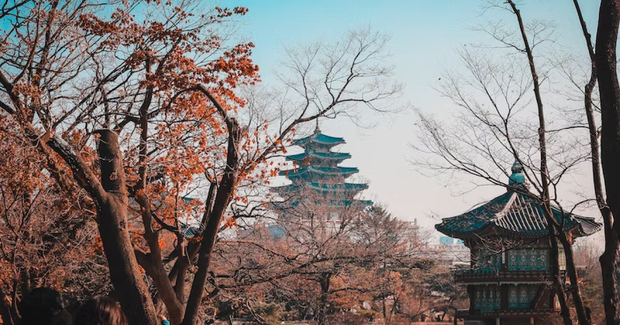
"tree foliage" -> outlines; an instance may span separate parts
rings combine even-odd
[[[251,59],[253,44],[249,42],[236,43],[229,33],[231,24],[247,12],[246,8],[205,7],[199,0],[114,2],[68,1],[29,1],[3,7],[1,14],[4,29],[0,46],[0,105],[2,117],[14,124],[20,140],[44,165],[45,175],[64,191],[62,197],[80,196],[79,205],[95,216],[103,249],[107,257],[111,278],[130,323],[156,324],[155,306],[143,277],[144,271],[165,306],[173,324],[193,324],[197,319],[211,262],[212,251],[222,224],[233,224],[234,217],[228,214],[230,202],[245,199],[236,195],[240,187],[265,182],[277,166],[267,165],[267,159],[280,151],[299,125],[323,116],[349,111],[358,103],[379,110],[381,102],[398,92],[399,86],[390,82],[391,70],[382,62],[381,50],[387,38],[369,31],[352,32],[334,46],[313,46],[289,55],[289,72],[282,77],[283,88],[292,90],[285,107],[270,103],[267,110],[241,95],[240,87],[250,87],[260,80],[257,66]],[[190,240],[183,229],[194,216],[200,232]],[[184,199],[188,193],[198,193],[193,201]],[[269,130],[269,123],[278,125],[275,131]]]

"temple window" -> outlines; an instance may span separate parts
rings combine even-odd
[[[546,249],[512,249],[507,252],[508,258],[508,270],[515,271],[521,271],[544,270],[548,269],[548,255],[549,251]]]

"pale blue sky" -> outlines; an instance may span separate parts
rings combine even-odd
[[[221,6],[245,6],[251,10],[242,20],[239,32],[256,45],[253,57],[261,69],[261,74],[266,83],[273,81],[273,72],[280,60],[283,46],[334,39],[347,30],[369,26],[374,30],[390,35],[391,39],[387,50],[393,54],[392,59],[397,71],[396,78],[406,84],[402,100],[420,109],[449,114],[455,109],[433,89],[433,84],[440,76],[442,67],[458,64],[456,50],[465,44],[491,42],[489,38],[471,28],[488,20],[505,19],[507,24],[515,24],[514,18],[501,10],[495,9],[485,10],[486,1],[462,0],[312,0],[222,0]],[[340,150],[352,153],[352,159],[345,161],[342,165],[359,167],[361,176],[369,181],[370,185],[367,195],[376,201],[386,204],[393,213],[403,219],[416,219],[429,228],[438,220],[427,217],[431,214],[446,217],[464,212],[473,205],[503,192],[502,188],[484,188],[458,196],[453,195],[468,188],[466,184],[455,189],[447,188],[442,181],[420,175],[406,160],[414,154],[408,144],[416,140],[413,131],[414,117],[411,110],[391,116],[367,116],[380,122],[375,128],[360,129],[347,120],[327,121],[322,124],[322,130],[329,135],[344,137],[347,142]],[[572,2],[568,0],[521,1],[521,11],[526,20],[545,19],[553,22],[557,29],[555,36],[560,47],[586,56],[583,40]],[[598,6],[595,0],[581,0],[582,9],[592,33],[595,28]]]

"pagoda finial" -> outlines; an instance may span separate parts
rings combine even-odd
[[[523,172],[523,167],[519,161],[520,160],[516,160],[513,165],[511,169],[512,173],[509,178],[509,185],[511,186],[515,186],[519,184],[524,184],[525,182],[525,175]]]
[[[320,128],[319,127],[319,119],[317,118],[315,119],[316,125],[314,133],[317,134],[321,132]]]

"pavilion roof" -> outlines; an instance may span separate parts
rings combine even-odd
[[[372,200],[366,200],[354,199],[350,200],[346,199],[328,199],[326,200],[322,200],[322,202],[317,202],[317,206],[323,205],[327,207],[336,207],[338,208],[353,207],[357,209],[363,209],[374,204]],[[292,208],[299,206],[300,202],[299,200],[292,200],[290,201],[275,201],[269,203],[272,208],[285,211]]]
[[[514,237],[544,237],[548,235],[547,221],[544,214],[544,209],[538,197],[527,190],[523,167],[516,161],[512,168],[512,174],[509,178],[509,186],[507,192],[471,210],[460,215],[443,219],[440,224],[434,225],[437,230],[451,237],[464,239],[496,235]],[[554,219],[563,226],[565,232],[572,232],[575,237],[588,236],[600,230],[603,226],[593,218],[580,216],[563,210],[553,204],[551,208]]]
[[[434,226],[437,230],[449,236],[462,239],[466,239],[474,237],[492,235],[503,235],[523,237],[543,237],[548,235],[547,222],[544,215],[543,207],[535,196],[510,190],[508,192],[495,198],[488,202],[461,215],[443,219],[441,223]],[[554,219],[560,223],[564,222],[564,231],[573,232],[576,237],[587,236],[599,231],[602,225],[593,218],[580,216],[561,210],[553,205],[552,210]]]
[[[300,178],[307,177],[314,175],[327,176],[342,176],[346,178],[351,175],[359,172],[358,168],[354,167],[342,167],[338,166],[334,167],[322,167],[309,166],[300,168],[281,171],[278,173],[283,176],[286,176],[290,179]]]
[[[300,161],[305,160],[311,157],[316,157],[322,159],[329,159],[342,160],[351,158],[351,155],[349,153],[333,152],[317,152],[313,151],[311,152],[306,152],[298,154],[290,155],[286,157],[287,160],[296,161]]]
[[[326,135],[322,133],[317,129],[313,134],[307,137],[302,138],[294,140],[292,144],[302,146],[311,142],[320,144],[329,145],[335,145],[344,144],[345,140],[340,137],[334,137]]]
[[[368,185],[364,183],[338,183],[332,184],[320,182],[304,182],[306,183],[291,184],[277,187],[273,188],[277,190],[290,191],[300,191],[300,189],[306,187],[310,188],[314,190],[328,192],[357,192],[368,188]]]

